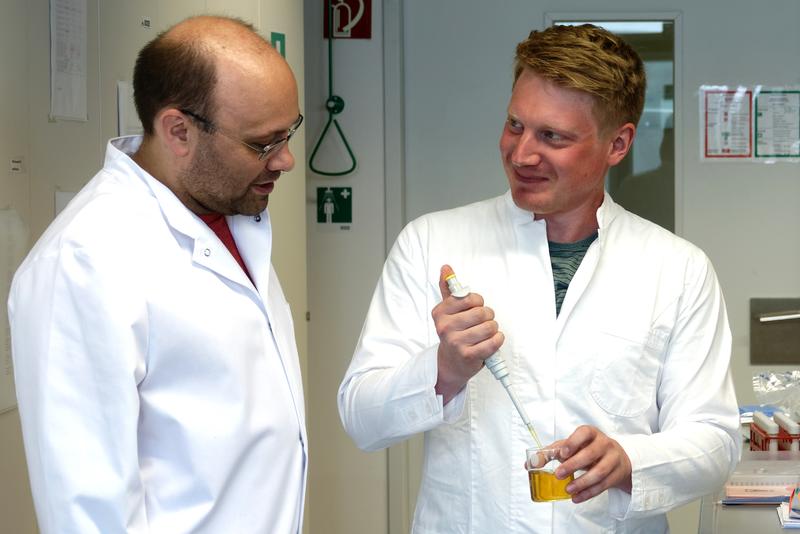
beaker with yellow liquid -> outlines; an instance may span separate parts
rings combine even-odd
[[[554,471],[560,463],[558,456],[558,450],[554,448],[533,448],[527,450],[527,466],[529,477],[531,497],[534,502],[546,502],[566,499],[570,499],[571,495],[566,490],[566,486],[575,479],[573,474],[561,480],[556,478]]]

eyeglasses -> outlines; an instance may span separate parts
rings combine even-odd
[[[205,126],[206,131],[210,133],[218,132],[229,139],[236,141],[256,152],[259,160],[263,160],[283,147],[291,138],[303,122],[304,116],[300,113],[297,120],[289,128],[285,137],[264,145],[260,144],[249,143],[237,137],[230,135],[221,129],[208,119],[185,109],[179,109],[179,111]]]

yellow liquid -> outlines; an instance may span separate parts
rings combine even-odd
[[[532,500],[536,502],[544,502],[567,499],[571,498],[571,495],[566,491],[566,487],[575,477],[571,475],[562,480],[557,479],[552,471],[538,470],[529,471],[530,488]]]

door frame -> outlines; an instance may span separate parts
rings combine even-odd
[[[556,20],[593,21],[672,21],[674,30],[674,42],[673,103],[674,107],[673,120],[673,127],[674,135],[678,136],[683,130],[683,116],[684,110],[682,89],[683,85],[682,74],[683,69],[682,38],[682,17],[679,11],[605,12],[601,11],[589,12],[580,11],[572,12],[544,12],[544,27],[550,27]],[[676,235],[682,236],[684,223],[683,212],[684,175],[683,144],[676,139],[674,146],[674,162],[675,166],[674,189],[674,231]]]

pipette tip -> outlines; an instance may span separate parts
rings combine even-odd
[[[538,448],[542,448],[542,445],[534,428],[532,424],[528,423],[527,427],[536,444]]]

